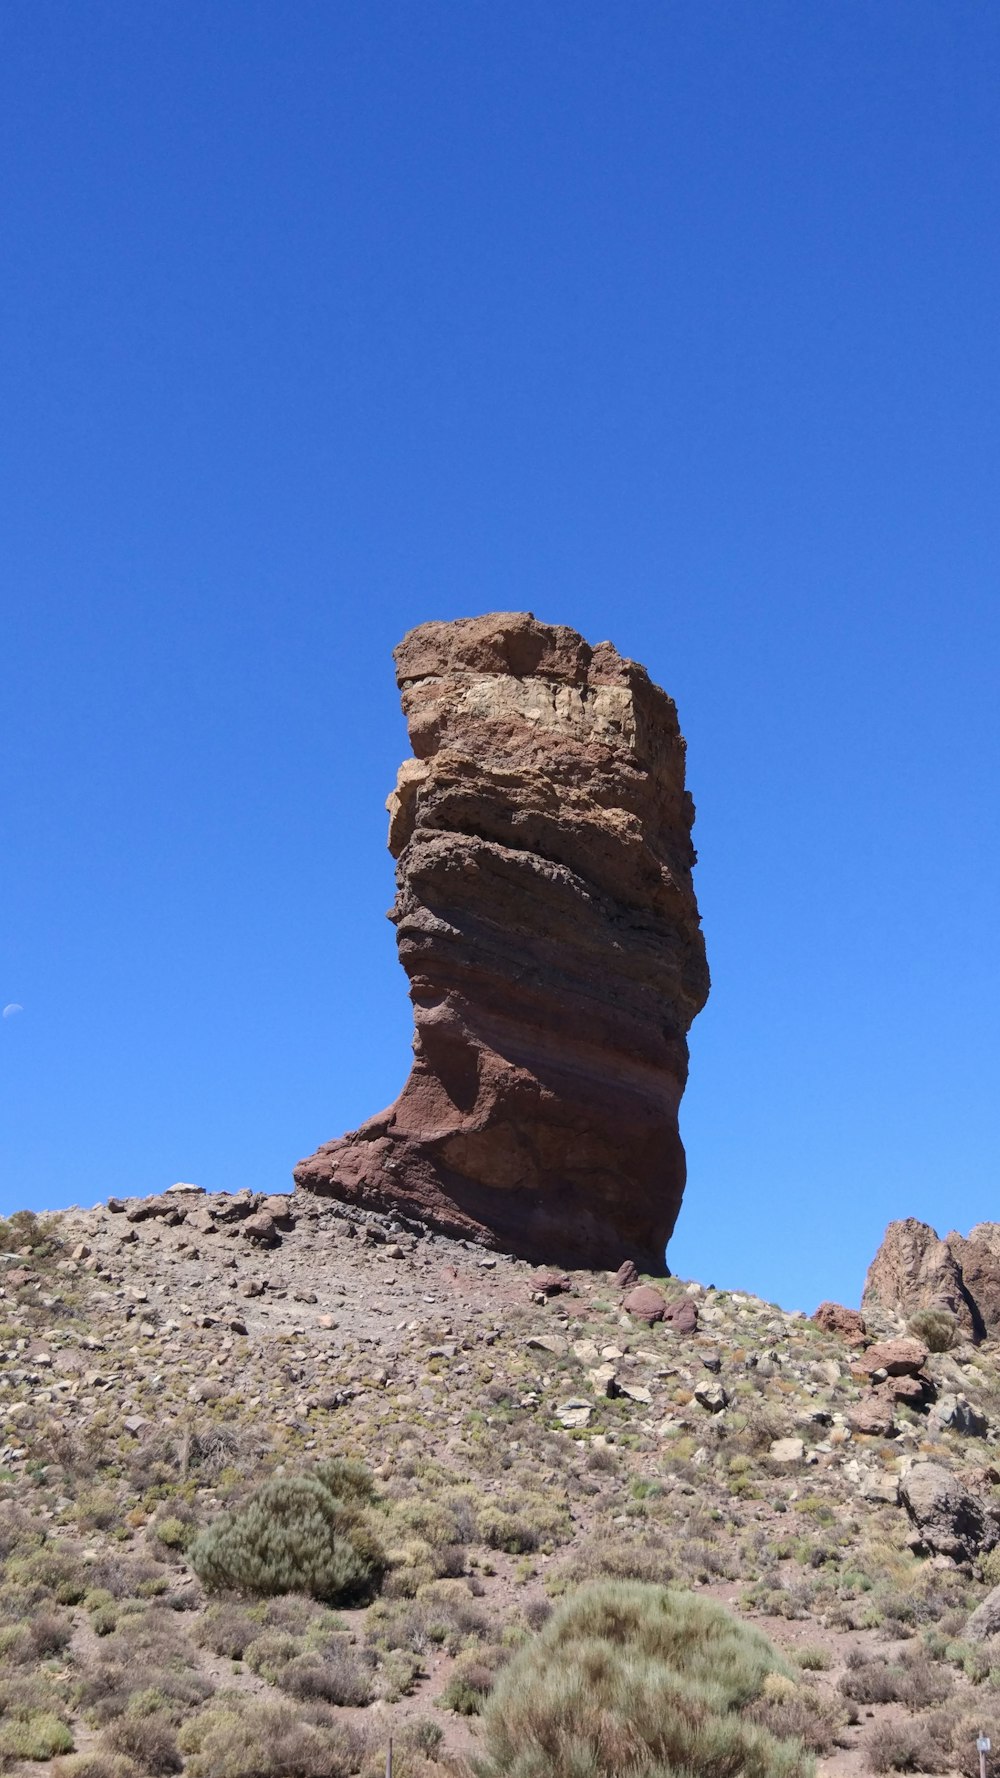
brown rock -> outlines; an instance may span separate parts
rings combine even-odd
[[[531,1289],[533,1293],[538,1293],[545,1297],[568,1293],[571,1289],[571,1281],[567,1275],[560,1273],[544,1272],[531,1279]]]
[[[918,1462],[902,1480],[900,1490],[902,1500],[925,1545],[932,1553],[945,1555],[956,1561],[967,1561],[994,1548],[1000,1540],[1000,1520],[995,1512],[967,1489],[949,1470],[934,1462]]]
[[[235,1193],[214,1193],[209,1200],[209,1207],[216,1222],[223,1225],[240,1221],[260,1209],[261,1200],[248,1190],[242,1190]]]
[[[396,1105],[295,1168],[298,1187],[358,1204],[407,1213],[455,1235],[485,1238],[525,1257],[611,1269],[625,1249],[643,1269],[658,1269],[681,1202],[686,1169],[676,1118],[687,1071],[687,1029],[708,995],[708,976],[691,879],[693,807],[684,786],[684,747],[672,701],[607,642],[592,648],[572,630],[538,623],[529,613],[502,613],[458,622],[425,624],[408,635],[395,653],[414,757],[404,763],[390,803],[390,849],[398,861],[394,923],[415,1011],[414,1066]]]
[[[876,1390],[848,1410],[847,1423],[855,1434],[886,1438],[895,1436],[896,1430],[893,1411],[894,1405],[892,1396],[887,1390]]]
[[[665,1325],[670,1325],[679,1335],[690,1335],[697,1331],[699,1320],[697,1306],[691,1298],[686,1297],[667,1305],[663,1317]]]
[[[867,1328],[863,1316],[857,1311],[834,1302],[827,1301],[820,1304],[812,1318],[815,1324],[825,1331],[843,1337],[850,1344],[863,1344],[867,1337]]]
[[[853,1362],[855,1370],[870,1374],[876,1371],[884,1371],[889,1377],[919,1376],[928,1358],[927,1349],[917,1340],[910,1338],[899,1338],[873,1344]]]
[[[273,1218],[264,1211],[246,1217],[241,1226],[241,1233],[247,1239],[257,1245],[268,1247],[277,1246],[280,1242],[280,1235]]]
[[[260,1207],[262,1211],[270,1215],[278,1227],[283,1231],[289,1230],[295,1226],[295,1218],[293,1210],[293,1194],[272,1194],[264,1199]]]
[[[902,1403],[918,1409],[925,1405],[933,1393],[933,1385],[929,1377],[921,1375],[890,1375],[885,1387],[895,1402]]]
[[[862,1299],[863,1307],[882,1308],[907,1318],[921,1308],[943,1308],[951,1313],[965,1334],[978,1342],[990,1328],[1000,1329],[1000,1224],[981,1224],[965,1239],[954,1232],[942,1241],[931,1226],[911,1218],[890,1223],[868,1272]]]
[[[621,1289],[628,1289],[638,1284],[640,1273],[632,1260],[625,1260],[614,1275],[614,1283]]]
[[[622,1306],[627,1313],[650,1324],[663,1320],[667,1312],[667,1302],[652,1286],[639,1285],[628,1292],[624,1297]]]

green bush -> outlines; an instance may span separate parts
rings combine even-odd
[[[275,1478],[265,1483],[240,1511],[216,1521],[195,1540],[188,1555],[192,1568],[209,1591],[227,1590],[261,1597],[300,1591],[325,1602],[347,1604],[367,1601],[377,1592],[387,1564],[380,1544],[361,1519],[358,1510],[338,1500],[316,1476],[295,1478]]]
[[[178,1738],[189,1778],[345,1778],[359,1770],[366,1739],[364,1732],[347,1723],[313,1724],[300,1719],[288,1704],[260,1702],[241,1695],[219,1698],[185,1723]]]
[[[479,1765],[481,1778],[614,1778],[626,1769],[632,1778],[672,1771],[693,1778],[740,1774],[740,1778],[807,1778],[813,1766],[800,1741],[779,1739],[741,1714],[762,1693],[769,1673],[786,1669],[762,1634],[739,1624],[714,1602],[643,1583],[601,1583],[571,1596],[500,1675],[482,1714],[485,1756]]]
[[[0,1727],[0,1761],[17,1760],[48,1761],[57,1755],[72,1752],[74,1744],[72,1733],[58,1715],[49,1710],[40,1710],[5,1720]]]
[[[479,1715],[495,1683],[497,1673],[508,1658],[508,1651],[500,1646],[467,1651],[458,1657],[439,1700],[442,1707],[461,1715]]]
[[[930,1352],[941,1353],[951,1350],[959,1340],[959,1330],[955,1317],[945,1309],[926,1308],[916,1311],[908,1322],[907,1330],[910,1335],[924,1343]]]

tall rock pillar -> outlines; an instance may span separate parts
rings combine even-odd
[[[693,805],[684,785],[685,749],[672,700],[607,642],[592,647],[570,628],[541,624],[528,613],[496,613],[474,619],[424,624],[409,633],[394,653],[412,750],[390,799],[390,849],[397,862],[396,929],[415,1017],[413,1070],[395,1105],[299,1164],[297,1186],[352,1203],[414,1215],[446,1232],[475,1238],[529,1258],[571,1266],[615,1267],[626,1257],[659,1272],[685,1187],[685,1162],[677,1116],[688,1068],[687,1031],[707,997],[709,981],[691,874]]]

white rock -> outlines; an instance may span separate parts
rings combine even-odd
[[[795,1437],[786,1437],[772,1441],[769,1451],[769,1456],[773,1462],[783,1465],[793,1465],[801,1463],[804,1459],[805,1449],[803,1440]]]

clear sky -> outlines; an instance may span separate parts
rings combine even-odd
[[[522,607],[639,658],[678,701],[697,811],[698,888],[715,988],[692,1034],[692,1077],[682,1111],[690,1186],[670,1261],[679,1272],[810,1308],[824,1295],[854,1301],[886,1220],[913,1213],[944,1229],[1000,1216],[1000,596],[1000,8],[986,0],[548,0],[6,0],[0,15],[2,762],[0,969],[0,1020],[0,1208],[52,1207],[192,1180],[211,1188],[287,1189],[295,1160],[393,1099],[409,1062],[410,1013],[385,911],[394,893],[382,804],[406,749],[389,651],[422,620]]]

